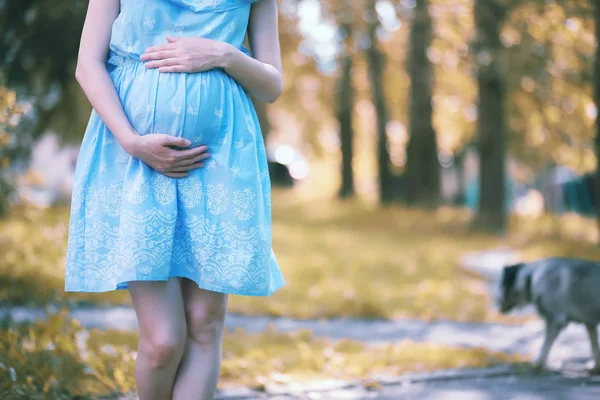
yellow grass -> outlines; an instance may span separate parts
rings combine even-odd
[[[243,384],[260,390],[270,383],[282,384],[324,379],[361,380],[372,381],[382,374],[398,374],[410,371],[426,371],[444,368],[479,367],[502,363],[524,361],[520,357],[504,355],[477,348],[471,349],[453,348],[442,345],[404,341],[390,345],[368,345],[348,340],[334,342],[315,338],[308,332],[284,334],[271,330],[263,334],[253,334],[238,330],[225,335],[220,387]],[[128,393],[135,389],[134,374],[138,335],[132,332],[85,330],[74,320],[68,318],[67,311],[50,316],[47,322],[0,328],[0,399],[32,398],[72,399],[76,397],[82,399]],[[78,348],[78,342],[85,350]]]
[[[556,255],[598,258],[600,251],[593,243],[596,233],[594,221],[573,216],[559,217],[549,216],[534,219],[512,218],[509,237],[505,239],[469,232],[470,214],[464,210],[444,208],[436,212],[406,209],[399,206],[379,208],[358,201],[342,202],[329,198],[304,198],[293,191],[275,191],[273,199],[273,241],[275,251],[288,284],[271,298],[231,297],[230,310],[250,314],[282,315],[303,318],[313,317],[320,318],[346,316],[394,318],[401,317],[479,321],[497,320],[498,316],[487,291],[487,283],[478,276],[461,268],[458,261],[465,252],[508,246],[516,247],[528,259]],[[129,304],[129,297],[126,291],[100,294],[64,294],[63,289],[64,261],[68,223],[68,207],[44,210],[21,208],[15,209],[7,220],[0,221],[0,303],[7,305],[21,304],[42,306],[51,303]]]

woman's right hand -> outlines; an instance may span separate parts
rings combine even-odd
[[[203,161],[211,156],[207,153],[208,147],[204,145],[188,149],[191,143],[188,139],[159,133],[154,133],[143,135],[136,135],[125,149],[132,156],[141,160],[157,171],[167,176],[174,178],[179,178],[188,176],[188,171],[203,167],[204,165]],[[171,147],[185,148],[183,150],[175,149]]]

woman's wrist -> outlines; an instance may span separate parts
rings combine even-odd
[[[128,154],[133,155],[137,152],[140,135],[136,131],[132,129],[132,130],[123,136],[119,142],[121,146]]]
[[[239,55],[242,52],[234,46],[228,43],[222,42],[220,44],[219,55],[217,59],[217,64],[218,68],[223,68],[221,69],[227,70]]]

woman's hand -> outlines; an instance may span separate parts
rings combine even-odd
[[[277,0],[262,0],[252,4],[249,21],[248,32],[249,43],[253,56],[249,56],[239,49],[228,43],[197,37],[188,37],[182,38],[167,36],[168,43],[151,47],[144,52],[140,58],[147,68],[158,68],[159,72],[176,72],[191,73],[207,71],[219,67],[245,89],[248,94],[257,99],[271,104],[278,99],[283,90],[283,82],[280,46],[278,33]]]
[[[217,41],[198,37],[187,37],[183,38],[166,36],[168,43],[151,47],[146,50],[139,58],[145,62],[146,68],[153,69],[158,68],[159,72],[177,72],[190,73],[201,72],[221,67],[225,58],[233,46],[227,43]]]
[[[174,178],[179,178],[187,176],[189,170],[200,168],[204,166],[203,160],[207,159],[210,155],[206,152],[208,147],[204,145],[189,149],[179,150],[172,147],[186,148],[190,146],[191,142],[185,138],[172,136],[165,134],[154,133],[138,136],[124,149],[134,157],[143,161],[155,170],[167,176]]]

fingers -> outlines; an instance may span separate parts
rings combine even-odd
[[[180,60],[176,58],[170,57],[172,58],[161,59],[157,59],[144,63],[144,66],[149,69],[165,67],[180,66],[181,66]]]
[[[185,138],[176,136],[165,135],[165,138],[163,144],[165,146],[169,146],[188,147],[191,145],[191,141]],[[187,152],[187,154],[195,154],[194,150],[198,149],[198,148],[194,148],[194,149],[185,150],[180,152]],[[206,151],[207,147],[205,146],[199,146],[199,149],[200,148],[204,147],[204,151]],[[178,154],[179,156],[179,151]]]
[[[164,168],[163,172],[181,173],[193,169],[204,167],[203,161],[210,157],[210,155],[207,151],[209,146],[203,145],[189,149],[181,150],[172,150],[168,156],[171,158],[170,165],[169,167]],[[165,139],[163,143],[166,146],[190,147],[191,143],[188,139],[167,135],[165,135]]]
[[[185,160],[191,159],[201,154],[207,152],[208,148],[205,144],[200,146],[189,149],[176,151],[175,150],[173,155],[177,160],[174,162],[178,163]]]
[[[158,52],[163,51],[169,51],[174,50],[177,48],[177,44],[175,42],[171,43],[170,43],[158,45],[147,48],[142,56],[146,55],[150,53]]]
[[[169,43],[174,43],[179,41],[183,38],[178,37],[174,37],[172,36],[166,35],[166,38]]]
[[[172,58],[176,56],[176,51],[174,50],[161,50],[157,51],[147,52],[143,53],[140,57],[140,60],[145,61],[160,60],[170,58]]]
[[[187,177],[189,174],[186,172],[163,172],[165,171],[161,172],[161,173],[169,177],[174,178],[180,178]]]
[[[173,167],[187,167],[187,166],[195,164],[204,160],[208,159],[210,156],[209,154],[204,152],[192,158],[185,159],[178,161],[174,163]]]
[[[198,146],[200,147],[188,150],[179,151],[175,151],[177,157],[181,157],[181,153],[188,153],[194,155],[190,158],[181,158],[177,161],[173,163],[171,167],[166,169],[165,171],[172,172],[184,172],[195,169],[204,167],[203,161],[209,158],[210,154],[206,153],[207,146]],[[195,153],[190,152],[195,150]]]

